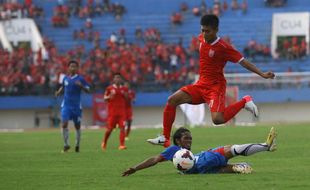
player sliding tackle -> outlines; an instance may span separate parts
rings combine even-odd
[[[195,159],[194,166],[190,169],[184,172],[184,174],[195,174],[218,173],[251,173],[252,169],[249,165],[245,163],[231,164],[228,163],[228,160],[239,155],[244,156],[249,156],[259,152],[266,151],[276,151],[276,136],[275,129],[271,128],[270,132],[268,135],[266,142],[262,143],[240,144],[228,145],[215,148],[207,151],[203,151],[195,155]],[[173,134],[173,139],[174,145],[167,148],[162,152],[158,155],[151,157],[135,166],[128,169],[122,173],[122,176],[127,176],[132,174],[138,171],[155,165],[158,163],[165,161],[172,160],[175,153],[182,148],[190,150],[192,143],[192,138],[191,133],[188,129],[184,128],[180,128]]]
[[[221,124],[225,123],[231,119],[243,108],[253,113],[255,117],[258,117],[258,110],[252,99],[252,97],[248,95],[243,97],[240,101],[226,107],[225,106],[226,82],[223,71],[227,61],[239,64],[248,70],[266,79],[272,79],[276,76],[272,71],[263,72],[247,60],[235,49],[229,44],[217,36],[219,21],[218,17],[214,15],[206,15],[202,17],[200,22],[201,26],[201,33],[198,38],[200,42],[199,52],[200,56],[199,80],[195,84],[184,86],[168,98],[168,101],[164,109],[163,116],[163,135],[156,138],[147,140],[150,144],[162,145],[166,147],[170,146],[170,136],[171,130],[176,114],[176,107],[184,103],[193,104],[199,104],[206,103],[209,105],[211,113],[211,117],[214,124]]]

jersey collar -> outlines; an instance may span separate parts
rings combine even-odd
[[[119,87],[115,84],[113,84],[113,87],[117,88],[121,88],[122,86],[123,85],[119,85]]]
[[[68,76],[71,78],[69,79],[73,79],[77,77],[79,75],[77,74],[76,74],[72,76]]]
[[[213,42],[210,44],[211,46],[216,44],[220,39],[220,37],[216,37],[218,38]]]

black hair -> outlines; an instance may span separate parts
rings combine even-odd
[[[201,18],[200,25],[205,26],[211,26],[213,28],[218,28],[219,24],[219,20],[217,16],[212,14],[209,14],[205,15]]]
[[[113,76],[119,75],[122,79],[123,78],[120,72],[115,72],[117,73],[113,73]]]
[[[75,60],[71,60],[68,62],[68,66],[70,66],[72,64],[77,64],[75,65],[79,66],[79,63]]]
[[[182,127],[178,129],[177,129],[173,135],[173,142],[176,146],[177,144],[177,142],[176,141],[182,138],[182,137],[185,132],[189,132],[190,134],[190,131],[186,128]]]

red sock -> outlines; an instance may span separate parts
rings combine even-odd
[[[175,119],[176,113],[176,107],[168,104],[167,103],[164,109],[163,116],[163,135],[165,136],[166,140],[169,140],[170,138],[170,136],[172,125]]]
[[[107,143],[107,142],[112,131],[111,129],[106,129],[106,131],[104,137],[103,142],[105,145],[106,147]]]
[[[245,99],[241,99],[240,101],[225,108],[224,115],[224,117],[225,123],[234,117],[245,105],[246,101]]]
[[[123,127],[121,128],[120,129],[120,135],[119,136],[120,146],[125,146],[125,137],[126,135],[124,127]]]

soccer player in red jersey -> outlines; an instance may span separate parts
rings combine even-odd
[[[117,72],[114,76],[113,80],[113,84],[107,87],[104,96],[104,100],[107,101],[108,105],[108,123],[104,137],[101,146],[102,150],[106,150],[108,140],[110,135],[114,128],[118,125],[120,132],[119,138],[120,142],[119,150],[123,150],[126,149],[125,142],[125,135],[126,137],[125,128],[126,108],[126,104],[128,93],[128,89],[122,85],[123,80],[121,74]]]
[[[132,120],[133,116],[132,104],[135,100],[135,92],[131,89],[130,88],[130,84],[127,80],[124,84],[125,88],[126,86],[128,90],[128,97],[126,103],[126,139],[128,140],[131,129]]]
[[[276,76],[272,71],[263,72],[243,57],[240,52],[239,52],[230,45],[217,36],[219,21],[218,17],[214,15],[206,15],[201,18],[200,25],[201,23],[201,33],[198,38],[200,43],[199,51],[200,55],[200,59],[199,80],[194,84],[188,85],[183,87],[170,96],[164,109],[163,118],[163,135],[161,135],[156,138],[147,140],[150,144],[162,145],[166,147],[170,146],[170,136],[172,125],[175,119],[176,111],[177,106],[184,103],[195,104],[208,103],[211,113],[211,117],[214,124],[224,124],[232,118],[243,108],[253,113],[257,118],[258,114],[258,111],[256,106],[253,101],[251,96],[245,96],[238,102],[227,107],[225,105],[226,82],[223,71],[227,61],[239,64],[248,70],[266,79],[272,79]]]

